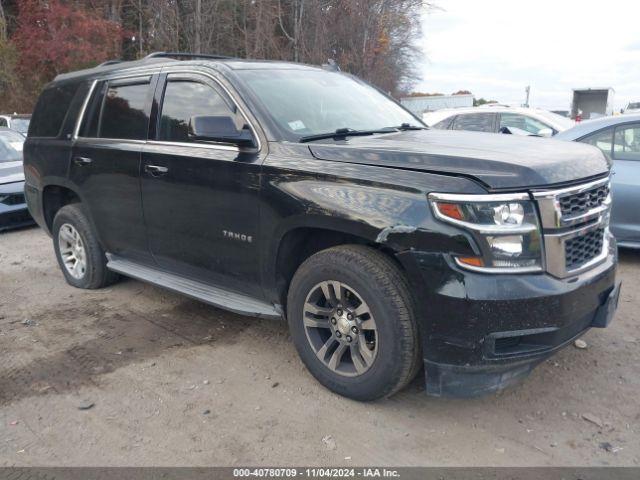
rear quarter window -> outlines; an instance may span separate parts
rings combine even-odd
[[[28,135],[34,137],[59,137],[64,120],[80,84],[69,84],[49,87],[43,91],[38,100],[30,123]]]

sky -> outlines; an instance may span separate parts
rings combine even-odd
[[[572,88],[614,87],[614,105],[619,109],[631,101],[640,101],[640,0],[581,1],[573,0],[429,0],[438,7],[428,9],[423,21],[423,37],[421,43],[425,58],[419,68],[422,78],[414,87],[414,91],[450,93],[460,90],[469,90],[478,98],[482,97],[513,105],[524,104],[526,86],[531,85],[530,105],[534,107],[568,110]]]

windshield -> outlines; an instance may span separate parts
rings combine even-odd
[[[17,131],[26,135],[28,131],[30,120],[29,118],[12,118],[11,121],[11,127],[12,129]]]
[[[23,145],[25,138],[18,133],[9,130],[0,131],[0,163],[4,162],[21,161],[23,159],[22,155]]]
[[[424,126],[421,122],[409,113],[375,89],[344,74],[319,70],[302,70],[240,70],[236,72],[261,103],[274,122],[283,130],[288,137],[298,140],[302,137],[333,132],[338,129],[373,130],[405,124]]]

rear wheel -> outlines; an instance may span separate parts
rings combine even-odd
[[[394,262],[383,254],[373,249],[356,245],[330,248],[313,255],[300,266],[291,283],[288,299],[288,320],[293,340],[302,360],[313,375],[326,387],[339,394],[359,400],[371,400],[391,395],[403,387],[414,377],[419,365],[419,344],[412,300],[405,277]]]
[[[114,272],[109,271],[106,266],[106,258],[104,250],[100,246],[95,233],[81,204],[77,203],[64,206],[57,213],[54,219],[52,231],[55,251],[58,262],[67,282],[73,286],[86,289],[95,289],[104,287],[113,283],[118,279],[118,275]]]

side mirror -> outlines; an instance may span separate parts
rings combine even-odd
[[[245,128],[238,130],[232,117],[228,116],[194,116],[190,118],[188,129],[189,138],[193,140],[220,142],[234,144],[240,146],[255,146],[253,135],[249,129]]]
[[[549,138],[553,136],[553,130],[550,128],[543,128],[538,131],[537,135],[540,135],[538,136]]]

